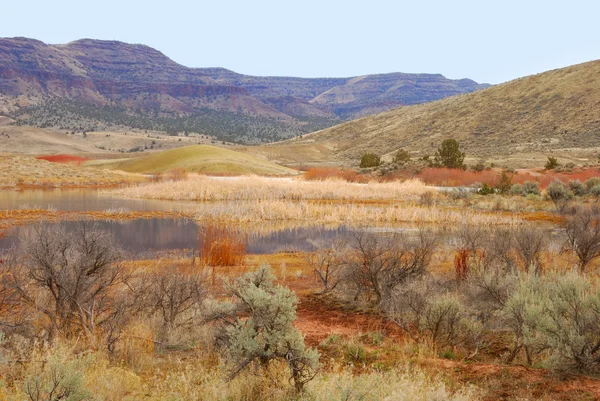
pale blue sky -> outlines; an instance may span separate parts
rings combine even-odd
[[[600,58],[600,2],[577,0],[562,1],[540,0],[467,1],[463,0],[433,1],[325,1],[305,0],[298,2],[261,0],[235,1],[147,1],[105,0],[101,1],[38,0],[34,1],[4,1],[0,8],[0,37],[27,36],[49,43],[64,43],[81,38],[111,39],[146,44],[161,51],[177,62],[190,67],[223,67],[245,74],[313,77],[358,75],[399,71],[441,73],[450,78],[471,78],[481,82],[498,83],[526,75]]]

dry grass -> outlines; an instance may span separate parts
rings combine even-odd
[[[214,219],[224,222],[251,223],[256,222],[275,222],[280,221],[295,222],[297,226],[321,224],[357,226],[387,224],[424,224],[453,225],[462,223],[477,225],[514,225],[523,223],[519,215],[443,207],[422,206],[411,204],[374,205],[357,203],[341,204],[310,202],[304,201],[299,202],[270,200],[262,201],[231,204],[224,204],[212,209],[205,209],[195,216],[198,221],[204,221]]]
[[[145,180],[141,175],[115,172],[83,167],[78,167],[41,160],[31,157],[6,154],[0,154],[0,187],[34,186],[47,187],[96,187],[121,185],[126,183],[139,182]]]
[[[419,180],[409,180],[401,182],[358,184],[337,180],[315,181],[296,180],[288,178],[268,178],[253,176],[249,177],[221,178],[198,176],[194,176],[185,181],[153,183],[124,188],[108,192],[108,194],[134,198],[198,201],[286,200],[290,201],[311,200],[341,200],[345,201],[374,200],[395,200],[415,198],[424,193],[436,190],[427,187]]]

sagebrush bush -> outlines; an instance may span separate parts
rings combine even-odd
[[[556,204],[570,200],[573,196],[573,194],[569,188],[561,181],[555,180],[547,187],[546,192],[549,198]]]
[[[520,184],[516,183],[518,184],[513,184],[510,189],[510,195],[515,195],[522,196],[524,193],[524,189],[522,184]]]
[[[214,319],[222,321],[225,326],[221,336],[225,345],[227,359],[230,366],[230,378],[235,377],[250,367],[267,368],[271,362],[281,361],[287,364],[290,374],[290,380],[298,392],[302,391],[306,383],[313,379],[319,366],[319,354],[315,349],[305,347],[303,335],[293,326],[296,315],[297,300],[295,294],[287,288],[274,284],[275,277],[268,266],[262,266],[257,270],[246,274],[231,284],[225,284],[235,302],[218,304],[213,313]]]
[[[592,177],[585,181],[585,184],[588,189],[589,190],[590,190],[594,187],[600,185],[600,177]]]
[[[536,195],[540,195],[540,191],[538,183],[534,181],[525,181],[523,185],[523,190],[524,194],[528,195],[531,194]]]
[[[570,180],[568,184],[570,189],[576,197],[577,196],[584,196],[586,195],[588,191],[586,185],[585,185],[579,180]]]
[[[600,197],[600,184],[597,184],[590,188],[589,193],[594,196],[596,197]]]
[[[374,153],[365,153],[361,158],[360,163],[360,167],[363,168],[377,167],[381,164],[381,160],[380,156]]]

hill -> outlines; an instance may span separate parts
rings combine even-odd
[[[266,146],[251,152],[271,154],[270,158],[286,162],[291,156],[307,149],[324,149],[321,155],[315,153],[313,162],[319,159],[357,164],[361,153],[372,151],[389,156],[401,148],[411,151],[414,157],[433,154],[442,139],[453,138],[459,140],[463,149],[472,160],[479,158],[520,165],[542,165],[547,155],[555,155],[580,163],[597,161],[597,154],[600,150],[600,118],[597,113],[600,103],[600,61],[594,61],[523,78],[475,92],[419,105],[398,108],[384,113],[355,120],[271,146]]]
[[[331,126],[347,119],[404,105],[415,104],[476,90],[486,87],[469,80],[450,80],[438,74],[385,74],[346,78],[255,77],[240,74],[221,68],[189,68],[176,63],[160,52],[148,46],[111,41],[84,39],[61,45],[50,45],[29,38],[0,38],[0,115],[17,120],[17,124],[73,131],[111,131],[135,128],[173,133],[194,132],[215,137],[222,140],[253,144],[276,141]]]
[[[298,171],[284,167],[254,156],[227,149],[206,145],[192,145],[132,159],[122,160],[100,160],[87,163],[85,165],[107,168],[135,173],[166,173],[174,169],[181,168],[189,172],[230,175],[252,174],[265,175],[295,175]]]

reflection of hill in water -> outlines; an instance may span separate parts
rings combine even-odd
[[[129,252],[138,253],[167,250],[196,248],[199,228],[194,221],[182,219],[140,219],[125,222],[107,221],[99,221],[95,222],[98,228],[111,232],[122,247]],[[334,229],[319,227],[295,228],[283,228],[279,226],[271,227],[267,224],[262,226],[260,230],[253,230],[247,226],[244,230],[249,229],[247,251],[251,254],[264,254],[287,250],[312,251],[320,247],[328,245],[337,236],[347,234],[349,230],[344,227]],[[21,226],[11,230],[6,238],[0,239],[0,247],[5,249],[16,242],[16,237],[20,235],[25,235],[32,230],[32,226]],[[76,222],[67,221],[62,223],[66,225],[68,229],[74,229]]]

